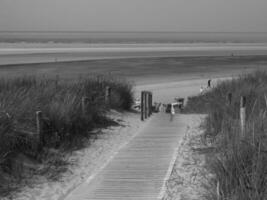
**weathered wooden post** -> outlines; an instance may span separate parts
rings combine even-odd
[[[153,93],[151,91],[151,115],[153,112]]]
[[[150,117],[149,116],[149,92],[146,92],[146,118]]]
[[[150,99],[149,97],[149,102],[150,112],[149,114],[151,117],[152,113],[153,100],[152,97],[152,92],[150,92],[149,95]]]
[[[148,92],[144,91],[144,117],[146,120],[147,116],[147,93]]]
[[[150,92],[148,92],[148,116],[149,118],[151,114],[150,113],[151,111],[150,100],[151,96],[150,98]]]
[[[220,182],[218,180],[217,183],[216,192],[217,196],[217,200],[220,200]]]
[[[148,119],[150,116],[150,93],[151,92],[147,91],[147,113]]]
[[[152,112],[152,93],[148,91],[142,91],[141,94],[141,119],[142,121],[146,119],[151,116]]]
[[[108,86],[106,86],[105,91],[105,102],[107,105],[111,103],[111,88]]]
[[[228,93],[227,101],[228,99],[228,105],[231,105],[232,103],[232,93]]]
[[[37,111],[36,114],[36,123],[37,133],[39,140],[39,148],[42,148],[44,146],[45,142],[44,134],[43,129],[43,116],[41,111]]]
[[[143,90],[141,93],[141,120],[144,121],[144,116],[145,118],[144,114],[145,108],[145,93]]]
[[[240,105],[240,123],[241,133],[243,137],[245,134],[246,118],[246,98],[245,96],[241,96]]]

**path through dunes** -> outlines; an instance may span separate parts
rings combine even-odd
[[[159,199],[164,190],[164,184],[170,173],[176,157],[176,153],[180,142],[187,129],[187,124],[190,123],[192,115],[183,115],[177,114],[171,122],[170,115],[165,113],[160,113],[154,115],[145,128],[123,148],[118,153],[103,170],[90,181],[85,182],[68,195],[67,200],[103,200],[107,199],[118,200],[136,199],[141,200],[154,200]]]

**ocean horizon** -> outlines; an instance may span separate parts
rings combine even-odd
[[[58,62],[87,60],[104,59],[110,59],[150,57],[185,57],[190,56],[194,57],[199,56],[235,56],[258,55],[267,55],[267,33],[231,33],[191,32],[0,32],[0,65],[30,63]]]
[[[116,43],[120,44],[127,43],[125,44],[148,43],[267,43],[267,32],[107,32],[101,31],[97,32],[77,31],[0,31],[0,43],[82,43],[97,44],[101,43],[106,44],[111,44]]]

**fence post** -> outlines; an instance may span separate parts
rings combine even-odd
[[[144,121],[144,117],[145,105],[145,93],[143,90],[141,93],[141,120]]]
[[[152,93],[148,91],[142,91],[141,94],[141,119],[142,121],[146,119],[152,115]]]
[[[150,95],[151,95],[150,103],[151,111],[151,116],[153,112],[152,108],[153,106],[153,94],[152,91]]]
[[[152,110],[153,106],[153,93],[151,91],[151,116],[153,112],[153,108]]]
[[[147,95],[147,116],[149,119],[150,115],[150,93],[148,90]]]
[[[228,105],[231,105],[232,103],[232,93],[228,93],[228,98],[227,96],[228,100]]]
[[[220,200],[220,183],[221,182],[217,181],[216,194],[217,192],[217,200]]]
[[[148,92],[144,91],[144,119],[148,118],[147,117],[147,93]]]
[[[240,105],[240,123],[241,133],[243,137],[245,134],[246,118],[246,98],[245,96],[241,96]]]
[[[45,140],[43,130],[43,118],[42,113],[41,111],[37,111],[36,114],[36,120],[37,134],[39,138],[39,146],[42,147],[43,147],[44,143],[45,145]]]
[[[146,92],[146,118],[150,117],[149,116],[149,92]]]
[[[110,104],[111,100],[111,88],[108,86],[106,86],[105,91],[105,102],[106,104]]]
[[[149,92],[149,116],[153,115],[152,114],[152,94],[153,93]]]

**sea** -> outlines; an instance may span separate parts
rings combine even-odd
[[[128,58],[151,57],[173,57],[196,56],[234,56],[257,55],[267,55],[267,33],[252,33],[237,32],[233,33],[227,32],[75,32],[36,32],[18,32],[2,31],[0,34],[0,65],[9,65],[25,63],[60,62],[71,61],[78,61],[100,59],[115,59]]]
[[[20,31],[14,32],[6,31],[2,31],[0,34],[0,43],[16,43],[20,42],[25,43],[78,43],[99,44],[103,43],[108,44],[119,44],[156,43],[267,43],[267,33],[263,32],[75,32],[62,32],[64,31],[58,32],[49,31],[47,32],[40,32],[36,31],[32,32],[26,32]]]

